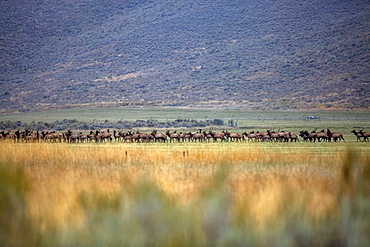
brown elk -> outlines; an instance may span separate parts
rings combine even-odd
[[[8,140],[13,140],[15,143],[17,140],[17,134],[16,133],[12,134],[11,135],[8,131],[6,134],[5,132],[5,139]]]
[[[190,132],[186,133],[185,134],[185,140],[191,141],[189,140],[191,140],[194,133]]]
[[[253,131],[249,133],[245,132],[241,134],[245,136],[248,138],[248,142],[251,140],[258,141],[258,137],[259,133],[256,133]]]
[[[232,141],[240,141],[245,138],[244,137],[244,136],[238,133],[231,133],[227,131],[223,131],[222,133],[224,133],[226,137],[227,138],[231,140]]]
[[[180,133],[177,133],[176,131],[172,133],[168,132],[170,131],[168,130],[167,129],[166,134],[170,139],[170,142],[172,142],[172,140],[177,140],[179,143],[180,139]]]
[[[213,139],[212,135],[209,133],[205,133],[205,138],[208,142],[212,139]]]
[[[225,134],[221,132],[215,132],[209,131],[209,135],[213,138],[214,142],[217,142],[218,139],[222,140],[220,141],[225,141]]]
[[[351,131],[357,138],[357,142],[360,141],[361,141],[361,137],[363,137],[362,133],[355,131],[357,130],[353,130]]]
[[[206,133],[201,131],[201,130],[200,128],[199,132],[193,133],[191,133],[191,139],[195,141],[203,142],[203,139],[204,141],[206,137]]]
[[[292,141],[297,142],[298,141],[299,143],[298,135],[294,134],[296,133],[289,132],[288,135],[289,140],[290,138],[290,142],[294,142]]]
[[[72,133],[72,131],[71,130],[67,130],[66,134],[65,132],[68,142],[70,143],[74,143],[78,142],[80,137],[80,133]]]
[[[280,140],[280,133],[274,132],[269,131],[271,130],[267,130],[267,134],[268,134],[270,140],[274,140],[276,141]]]
[[[42,131],[41,134],[41,139],[44,141],[55,142],[55,140],[56,142],[55,137],[53,133],[49,133],[49,131]]]
[[[317,133],[316,137],[319,143],[320,142],[323,140],[324,141],[330,141],[331,139],[330,135],[326,132],[325,131],[323,128],[321,131]]]
[[[130,141],[132,142],[134,141],[132,135],[133,134],[129,131],[130,132],[124,133],[121,134],[124,142]]]
[[[155,138],[150,134],[148,133],[140,133],[139,138],[140,141],[143,142],[148,142],[153,139]]]
[[[35,133],[31,133],[25,137],[25,141],[26,143],[31,142],[35,142],[37,139],[37,137]]]
[[[167,140],[167,136],[165,134],[161,133],[157,133],[157,130],[153,130],[151,134],[153,137],[155,142],[159,141],[166,142]]]
[[[17,142],[21,142],[23,141],[25,136],[26,136],[27,130],[22,131],[18,130],[16,131],[15,132],[16,137],[17,141]]]
[[[82,142],[87,142],[89,139],[88,135],[83,135],[81,131],[79,134],[79,142],[84,143]]]
[[[106,140],[112,141],[112,136],[109,130],[108,128],[107,133],[99,131],[100,130],[97,130],[95,136],[96,134],[96,139],[100,141],[101,142],[105,141]]]
[[[113,136],[115,140],[115,142],[120,141],[121,137],[122,139],[121,133],[116,131],[115,129],[113,132]]]
[[[301,131],[300,132],[299,137],[300,135],[302,139],[303,137],[303,141],[308,141],[309,140],[308,137],[308,132],[305,130]]]
[[[263,142],[265,142],[268,141],[266,142],[272,141],[272,140],[269,135],[268,133],[264,132],[263,132],[259,134],[259,140]]]
[[[299,137],[300,135],[303,139],[305,141],[315,142],[317,137],[317,133],[314,131],[310,133],[309,134],[307,130],[303,130],[305,131],[300,131]]]
[[[35,142],[39,140],[39,131],[35,132],[37,133],[29,132],[28,132],[24,139],[25,139],[25,142]]]
[[[2,140],[6,138],[6,135],[4,131],[1,131],[0,134],[0,140]]]
[[[90,142],[94,141],[97,142],[97,138],[94,132],[93,131],[89,131],[91,132],[87,135],[87,137]]]
[[[187,134],[182,132],[180,132],[179,135],[179,140],[182,142],[184,142],[187,136]]]
[[[49,134],[53,136],[54,139],[53,139],[55,143],[57,141],[62,142],[62,140],[65,140],[64,134],[62,133],[57,133],[54,131],[50,132]]]
[[[363,136],[364,140],[364,142],[369,141],[370,133],[370,132],[363,132],[363,130],[360,130],[359,133]]]
[[[345,143],[345,140],[342,133],[335,132],[331,132],[330,129],[327,129],[327,134],[329,138],[329,141],[332,137],[335,143],[336,142],[339,140],[339,143],[342,139]]]
[[[132,133],[131,135],[131,139],[133,143],[135,141],[138,142],[140,141],[140,136],[144,133],[142,133],[138,131],[136,133]]]
[[[288,142],[289,140],[289,132],[283,131],[278,132],[279,134],[279,141],[281,141]]]
[[[190,133],[184,133],[180,132],[180,136],[179,137],[182,142],[186,141],[184,140],[190,141],[190,139],[192,135],[192,133],[188,132]]]
[[[257,132],[256,135],[258,141],[262,141],[263,142],[267,141],[271,141],[269,134],[265,132],[259,133],[261,132]]]

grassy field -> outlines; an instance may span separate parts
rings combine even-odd
[[[2,142],[0,152],[0,229],[0,245],[67,246],[75,245],[102,246],[112,245],[129,246],[262,246],[368,246],[370,198],[370,143],[171,143],[133,143],[71,144],[35,143],[31,144]]]
[[[255,129],[265,131],[268,126],[295,131],[300,129],[327,128],[345,133],[346,142],[334,143],[278,143],[274,142],[208,143],[76,143],[26,143],[0,142],[0,246],[74,246],[78,245],[99,246],[303,246],[369,246],[370,186],[370,142],[357,142],[350,130],[360,124],[364,127],[369,126],[364,113],[348,112],[260,112],[188,110],[115,110],[99,109],[95,110],[70,110],[6,116],[1,116],[0,121],[29,121],[32,117],[42,121],[53,121],[64,118],[86,120],[98,115],[113,121],[119,112],[132,120],[154,116],[159,119],[178,115],[199,118],[206,114],[210,118],[228,118],[231,112],[241,118],[252,118],[264,115],[270,119],[255,120]],[[305,121],[294,116],[312,115],[323,117],[334,115],[338,118]],[[252,120],[244,120],[243,126],[254,126]],[[246,129],[235,129],[240,133]]]
[[[24,122],[39,121],[50,122],[65,119],[75,119],[88,122],[109,120],[115,122],[121,120],[135,121],[139,119],[144,120],[152,119],[157,120],[176,119],[180,118],[185,119],[233,119],[238,122],[239,127],[261,126],[270,125],[275,127],[304,126],[319,126],[323,123],[327,123],[331,126],[343,126],[343,124],[355,126],[363,126],[370,127],[370,113],[365,111],[250,111],[238,110],[216,109],[200,109],[154,108],[150,109],[144,108],[98,108],[94,109],[70,109],[49,111],[31,112],[7,115],[0,115],[0,121],[20,121]],[[305,116],[313,116],[323,118],[321,121],[312,120],[306,121],[299,119]]]
[[[196,119],[200,120],[213,119],[223,119],[226,125],[230,119],[237,123],[238,128],[234,131],[241,133],[245,131],[257,131],[264,132],[268,129],[290,131],[299,134],[299,130],[306,130],[311,131],[317,128],[318,131],[329,128],[333,131],[343,133],[346,140],[357,140],[350,131],[354,129],[358,129],[362,128],[366,131],[370,131],[370,113],[365,111],[361,112],[355,111],[249,111],[237,110],[215,109],[195,109],[155,108],[151,109],[129,108],[98,108],[96,109],[72,109],[49,111],[35,112],[7,115],[0,115],[0,121],[7,121],[29,123],[33,121],[53,122],[57,120],[70,119],[76,119],[88,123],[95,121],[103,122],[107,120],[114,122],[121,120],[133,121],[140,120],[154,120],[163,121],[177,119]],[[308,119],[307,116],[312,116],[317,119]],[[148,132],[153,128],[141,130]],[[195,131],[188,129],[183,129],[186,131]]]

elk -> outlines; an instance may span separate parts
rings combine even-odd
[[[299,137],[300,135],[303,139],[303,141],[308,141],[308,132],[304,130],[302,131],[300,131]]]
[[[200,130],[199,132],[193,133],[191,135],[192,140],[196,141],[203,142],[204,139],[205,141],[206,134]]]
[[[161,133],[157,133],[157,130],[153,130],[151,134],[153,137],[155,142],[158,141],[166,142],[167,140],[167,136],[165,134]]]
[[[130,132],[126,132],[128,133],[122,133],[122,137],[124,142],[130,141],[133,142],[134,141],[132,135],[132,133]]]
[[[290,138],[290,142],[294,142],[292,141],[297,142],[298,141],[299,143],[298,135],[294,134],[296,133],[289,132],[288,135],[289,140]]]
[[[139,142],[141,138],[140,136],[144,133],[142,133],[138,131],[135,133],[131,134],[130,133],[132,142],[137,141],[135,142]]]
[[[238,134],[240,133],[229,133],[228,131],[224,131],[221,133],[224,133],[226,137],[232,141],[239,141],[245,138],[243,137],[245,136]]]
[[[300,131],[299,137],[300,136],[302,137],[304,141],[308,141],[313,142],[311,141],[315,142],[317,137],[317,133],[314,131],[310,133],[309,134],[307,130],[303,130],[305,131]]]
[[[83,135],[81,131],[79,134],[79,141],[82,143],[86,141],[86,143],[89,138],[88,135]]]
[[[213,139],[212,135],[209,133],[205,133],[205,138],[209,143],[209,140]]]
[[[96,134],[96,139],[100,141],[100,142],[104,142],[102,141],[107,140],[112,141],[111,133],[109,133],[109,129],[108,128],[107,133],[103,132],[101,132],[98,130],[97,129],[95,136]]]
[[[31,133],[25,137],[25,141],[26,143],[31,142],[35,142],[37,138],[36,134],[35,133]]]
[[[48,131],[44,132],[46,131],[42,131],[41,134],[41,139],[45,140],[43,141],[55,142],[55,137],[53,133],[49,133]]]
[[[97,138],[93,131],[89,131],[91,132],[87,135],[87,137],[90,142],[94,140],[96,143],[97,139]]]
[[[54,138],[54,142],[58,141],[61,142],[62,142],[63,139],[65,139],[63,134],[61,133],[57,133],[54,131],[53,131],[48,134],[51,134]]]
[[[241,134],[245,136],[248,138],[248,142],[251,140],[258,141],[258,137],[259,133],[258,132],[256,133],[253,131],[249,133],[245,132]]]
[[[280,140],[280,134],[275,132],[271,132],[270,130],[267,130],[267,134],[268,134],[270,140],[274,140],[276,141]]]
[[[225,134],[221,132],[221,133],[209,131],[209,135],[213,138],[214,142],[218,141],[216,140],[219,139],[222,141],[225,141]]]
[[[17,137],[17,142],[20,142],[24,140],[24,138],[28,132],[27,130],[21,131],[17,130],[15,133],[15,134]]]
[[[242,134],[246,134],[248,138],[248,142],[250,139],[254,139],[256,141],[269,141],[271,140],[269,134],[264,132],[262,133],[261,134],[258,130],[255,134],[254,131],[253,131],[248,134],[246,132]]]
[[[39,140],[39,131],[35,132],[37,133],[29,132],[28,133],[25,137],[26,138],[24,138],[26,142],[34,142]]]
[[[259,133],[258,137],[260,141],[264,142],[267,141],[271,141],[271,139],[268,133],[264,132],[260,133]]]
[[[3,131],[1,131],[0,134],[0,140],[4,139],[6,136],[5,132]]]
[[[190,140],[192,134],[190,133],[184,133],[180,132],[180,137],[179,135],[180,141],[181,139],[183,143],[185,140],[191,141]]]
[[[10,134],[9,132],[5,134],[5,138],[8,140],[13,140],[15,143],[17,140],[17,134],[13,133],[15,134]]]
[[[168,131],[167,129],[166,134],[170,139],[170,141],[171,143],[173,139],[178,141],[179,143],[180,139],[180,134],[175,131],[176,132],[170,133],[169,130]]]
[[[289,132],[284,131],[280,131],[279,133],[278,131],[279,136],[279,140],[281,141],[288,142],[289,140]]]
[[[350,131],[357,137],[357,142],[360,141],[361,141],[361,137],[363,137],[363,135],[359,132],[358,132],[355,130]]]
[[[338,142],[336,141],[339,140],[339,143],[342,139],[345,143],[345,140],[342,133],[332,132],[331,133],[330,129],[327,129],[327,133],[329,137],[329,138],[333,138],[334,142]]]
[[[71,129],[70,131],[69,129],[66,133],[66,136],[69,143],[73,143],[78,142],[80,137],[80,133],[72,133]]]
[[[306,132],[308,135],[309,140],[315,142],[317,138],[317,133],[316,132],[317,128],[316,128],[312,131],[310,132],[312,133],[308,133],[306,130]]]
[[[370,132],[363,132],[363,130],[360,130],[359,133],[363,136],[364,140],[364,142],[368,141],[370,140],[368,140],[370,136]]]
[[[122,137],[120,133],[115,130],[113,132],[114,139],[115,137],[115,142],[120,141],[121,137]]]
[[[330,142],[331,138],[328,133],[326,133],[324,129],[322,130],[321,131],[317,133],[316,137],[319,143],[320,142],[323,141],[321,140],[328,141]]]
[[[189,132],[187,133],[185,133],[185,139],[186,139],[190,142],[191,139],[193,134],[195,133]]]
[[[130,132],[126,133],[122,133],[121,136],[122,137],[124,142],[128,141],[135,142],[133,141],[140,142],[148,142],[153,139],[155,139],[152,135],[151,133],[144,133],[137,131],[136,133],[132,133]]]
[[[154,139],[154,138],[151,134],[145,133],[140,133],[139,137],[139,141],[140,139],[142,142],[146,141],[144,142],[148,142],[152,139]]]

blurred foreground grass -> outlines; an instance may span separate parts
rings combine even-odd
[[[369,246],[370,217],[370,156],[366,148],[349,148],[343,144],[300,144],[282,145],[277,143],[233,144],[155,144],[151,145],[139,144],[70,145],[64,144],[25,144],[1,143],[0,156],[0,246],[192,246]]]

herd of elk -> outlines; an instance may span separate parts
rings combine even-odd
[[[330,129],[327,129],[326,133],[324,129],[319,132],[316,132],[316,129],[309,133],[307,130],[301,131],[300,130],[300,135],[303,139],[303,141],[307,141],[314,142],[317,140],[319,142],[331,142],[332,139],[335,142],[343,140],[345,143],[345,140],[342,133],[335,132],[331,132]]]
[[[41,131],[43,132],[35,131],[37,132],[26,130],[22,131],[18,130],[13,133],[15,134],[10,134],[9,132],[5,133],[5,131],[0,131],[0,140],[12,140],[15,142],[42,142],[40,141],[47,142],[67,142],[71,143],[82,142],[91,142],[89,141],[101,142],[107,140],[112,141],[111,135],[108,129],[108,133],[101,132],[97,130],[95,133],[92,130],[89,135],[83,135],[82,132],[76,133],[72,133],[71,129],[63,133],[58,133],[54,131],[48,132],[50,131]]]
[[[246,137],[248,141],[266,141],[285,142],[295,142],[299,141],[298,137],[295,133],[283,131],[274,132],[276,131],[267,130],[267,132],[261,132],[263,133],[253,131],[249,133],[243,132],[245,133],[241,133]]]
[[[299,136],[306,142],[336,142],[345,141],[342,133],[334,132],[328,129],[317,132],[315,128],[311,133],[306,130],[302,130],[299,135],[294,133],[285,131],[273,131],[269,129],[265,132],[245,132],[241,134],[237,133],[233,133],[226,131],[219,132],[199,130],[198,132],[179,132],[175,131],[171,132],[168,130],[164,133],[159,133],[154,129],[151,133],[133,132],[131,131],[125,132],[113,130],[113,136],[108,128],[106,131],[96,130],[84,135],[83,132],[73,133],[70,129],[63,133],[57,133],[54,131],[40,131],[16,130],[13,134],[5,131],[0,131],[0,140],[10,140],[16,142],[65,142],[69,143],[98,142],[112,142],[113,138],[117,142],[183,142],[187,141],[200,142],[208,141],[219,142],[264,141],[287,142],[295,142],[299,141]],[[352,130],[351,132],[357,137],[357,141],[361,141],[365,142],[369,141],[370,132]]]
[[[363,138],[363,140],[362,141],[367,142],[365,141],[369,141],[370,133],[370,132],[363,132],[362,128],[361,130],[358,131],[354,130],[350,131],[357,137],[357,141],[361,141],[361,138]]]

